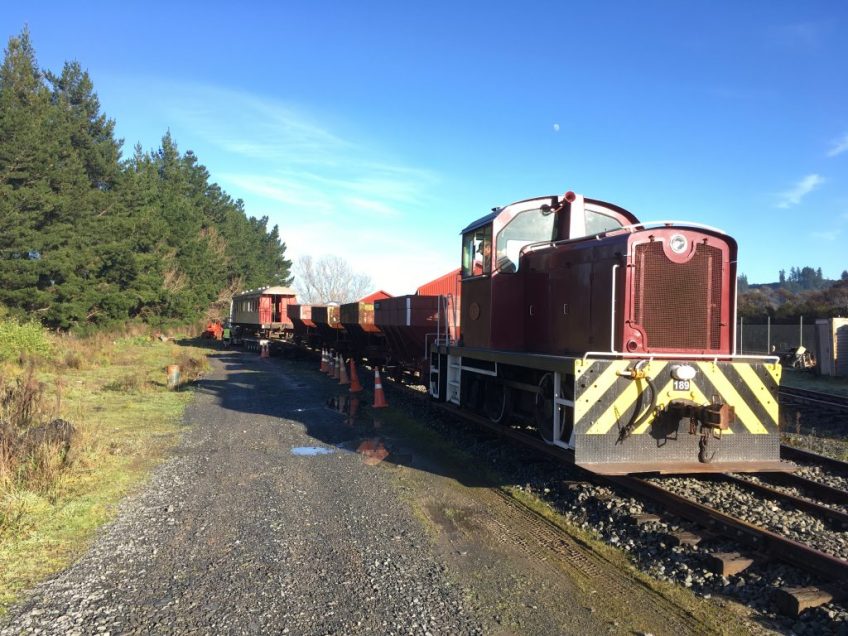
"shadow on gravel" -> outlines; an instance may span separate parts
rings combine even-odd
[[[223,409],[239,412],[279,418],[281,424],[301,424],[308,435],[318,443],[305,448],[327,446],[338,452],[357,452],[368,466],[383,463],[401,465],[452,478],[468,487],[490,487],[503,485],[486,473],[446,459],[453,442],[439,437],[423,425],[409,426],[410,420],[430,417],[429,408],[402,396],[389,394],[389,399],[403,404],[398,408],[372,409],[373,395],[367,390],[357,395],[348,394],[346,385],[342,387],[315,368],[312,360],[293,357],[260,358],[256,353],[236,350],[219,350],[209,356],[222,362],[227,377],[220,379],[220,373],[213,373],[197,382],[196,391],[214,395]],[[303,450],[299,447],[291,451],[300,456],[316,456],[324,453]],[[365,386],[370,385],[364,373],[360,370],[360,379]]]

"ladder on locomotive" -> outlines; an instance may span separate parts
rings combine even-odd
[[[457,309],[452,294],[438,296],[437,311],[437,332],[428,353],[429,353],[430,379],[429,386],[431,396],[441,400],[440,392],[442,368],[442,358],[439,354],[438,349],[441,345],[448,346],[456,343],[450,334],[457,332]],[[448,376],[448,384],[458,384],[458,378],[454,379],[449,371]],[[445,319],[442,321],[443,315]]]

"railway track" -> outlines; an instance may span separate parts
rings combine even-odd
[[[700,541],[700,535],[724,536],[750,553],[750,557],[735,553],[718,553],[712,556],[715,571],[721,575],[740,572],[740,562],[748,565],[758,560],[780,560],[812,575],[823,583],[819,587],[784,588],[775,596],[784,613],[796,616],[805,609],[833,600],[843,599],[848,589],[848,560],[786,536],[777,529],[762,526],[675,492],[663,486],[670,479],[638,476],[601,476],[586,472],[584,477],[591,482],[609,485],[634,495],[639,499],[652,501],[659,507],[695,525],[682,541]],[[843,532],[848,530],[848,511],[840,508],[846,506],[846,493],[809,479],[797,478],[791,473],[756,475],[777,482],[773,486],[730,474],[692,475],[685,478],[705,483],[709,481],[731,484],[751,491],[767,505],[777,502],[786,507],[806,513]],[[572,451],[548,445],[540,439],[522,430],[492,423],[482,416],[465,411],[448,404],[436,403],[436,407],[452,416],[482,427],[500,437],[512,440],[573,466],[574,456]],[[818,462],[818,456],[787,447],[785,456],[804,457],[807,462]],[[803,490],[807,497],[774,487],[783,485]],[[403,387],[408,394],[423,397],[422,393]],[[833,464],[825,460],[826,465],[845,466],[844,462]],[[816,499],[831,503],[826,505]]]
[[[836,473],[841,473],[848,476],[848,462],[843,461],[821,454],[791,446],[783,444],[781,446],[781,457],[784,459],[821,466]]]
[[[836,408],[841,409],[848,410],[848,396],[827,393],[791,387],[781,386],[779,389],[779,395],[782,403],[806,403]]]

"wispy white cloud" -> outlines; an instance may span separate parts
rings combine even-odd
[[[347,197],[344,202],[350,206],[359,210],[363,210],[369,212],[373,212],[383,216],[396,216],[400,214],[397,209],[380,201],[370,200],[357,197]]]
[[[810,236],[817,239],[829,242],[835,241],[841,235],[841,230],[837,229],[827,231],[815,231],[810,233]]]
[[[777,206],[779,208],[787,208],[799,204],[804,197],[822,184],[826,180],[818,174],[810,174],[801,179],[793,188],[778,195],[779,199]]]
[[[848,151],[848,132],[843,137],[832,142],[832,146],[826,155],[829,157],[834,157],[844,152]]]
[[[370,275],[375,285],[394,293],[411,293],[419,285],[454,268],[458,246],[446,246],[436,232],[431,239],[421,220],[433,204],[429,194],[440,177],[436,172],[393,156],[374,140],[355,139],[342,131],[344,124],[326,124],[334,118],[310,112],[299,106],[211,86],[182,86],[168,92],[173,99],[167,106],[169,119],[182,135],[210,147],[202,153],[205,162],[210,154],[219,160],[212,177],[234,196],[245,199],[248,215],[268,215],[271,224],[278,224],[290,258],[331,254],[345,258],[356,271]]]

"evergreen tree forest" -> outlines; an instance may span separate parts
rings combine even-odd
[[[37,319],[52,329],[86,331],[135,320],[158,325],[196,320],[217,303],[224,304],[234,291],[269,284],[290,284],[290,266],[277,227],[267,228],[268,218],[247,217],[241,200],[234,200],[210,179],[209,173],[191,151],[181,152],[168,131],[157,149],[146,153],[138,144],[129,158],[122,158],[123,141],[114,137],[115,122],[103,113],[90,77],[77,62],[67,62],[59,75],[39,69],[27,29],[9,40],[0,71],[0,303],[10,315]]]

